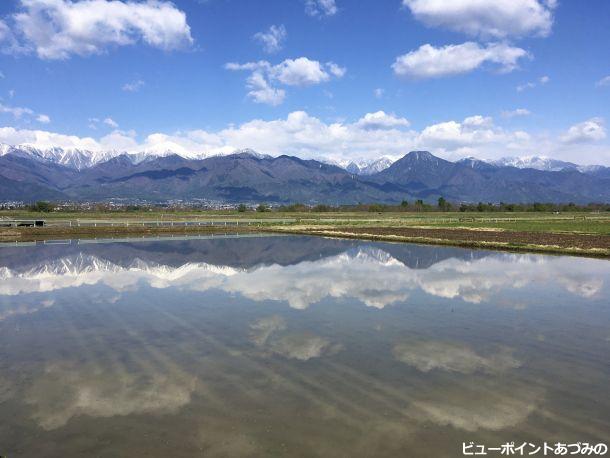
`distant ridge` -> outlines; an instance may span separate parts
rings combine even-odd
[[[43,199],[79,201],[101,201],[113,199],[142,200],[156,202],[197,199],[224,202],[240,202],[353,204],[360,202],[396,203],[405,200],[420,199],[431,202],[441,197],[456,202],[573,202],[577,203],[610,202],[610,168],[599,166],[580,166],[570,163],[535,157],[527,159],[490,161],[468,158],[455,162],[445,160],[425,151],[413,151],[394,162],[387,158],[367,164],[345,164],[346,168],[316,160],[306,160],[286,155],[274,157],[249,150],[240,150],[231,154],[210,156],[194,154],[186,157],[169,152],[159,153],[92,152],[54,148],[48,150],[1,145],[0,150],[0,200],[30,201]]]

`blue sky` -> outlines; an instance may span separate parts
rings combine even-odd
[[[450,159],[468,156],[491,158],[539,154],[582,163],[610,164],[610,151],[606,123],[610,116],[610,2],[604,0],[454,0],[203,0],[157,1],[81,0],[6,0],[0,6],[0,142],[81,148],[215,153],[250,147],[261,152],[343,160],[401,155],[413,149],[426,149]]]

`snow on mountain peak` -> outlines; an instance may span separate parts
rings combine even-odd
[[[504,157],[490,162],[495,165],[502,166],[507,166],[519,168],[529,168],[547,171],[560,171],[566,169],[576,169],[578,166],[572,163],[554,159],[544,156],[540,156],[530,155],[532,156],[510,157]]]
[[[111,150],[104,151],[84,150],[73,148],[52,147],[44,149],[35,147],[27,144],[17,145],[0,144],[0,156],[11,154],[28,157],[39,161],[57,164],[79,170],[85,169],[119,156],[126,156],[132,163],[137,164],[156,158],[177,155],[186,159],[199,160],[218,155],[241,154],[247,154],[259,159],[270,158],[271,156],[259,153],[252,149],[228,150],[224,152],[214,154],[202,152],[189,152],[182,150],[177,151],[168,147],[134,152]]]
[[[336,162],[325,161],[334,165],[337,165],[351,173],[359,175],[371,175],[379,172],[387,168],[395,162],[391,157],[383,156],[376,159],[366,159],[352,160],[334,161]]]

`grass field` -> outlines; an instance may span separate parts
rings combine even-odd
[[[163,212],[155,211],[121,212],[63,212],[41,213],[26,211],[0,211],[0,218],[62,220],[152,220],[157,221],[180,220],[217,220],[254,219],[259,220],[283,218],[295,218],[300,224],[361,225],[381,225],[385,226],[406,225],[447,228],[463,228],[545,232],[566,232],[610,235],[610,214],[576,213],[567,213],[561,214],[530,212],[516,213],[484,212],[462,213],[450,212],[446,213],[436,212],[385,212],[381,213],[359,212],[277,212],[197,211]]]

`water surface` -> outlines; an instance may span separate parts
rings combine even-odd
[[[583,258],[499,253],[452,248],[299,237],[262,236],[169,241],[136,241],[0,247],[0,454],[11,457],[132,456],[378,456],[461,457],[463,441],[494,447],[506,442],[610,442],[610,262]]]

